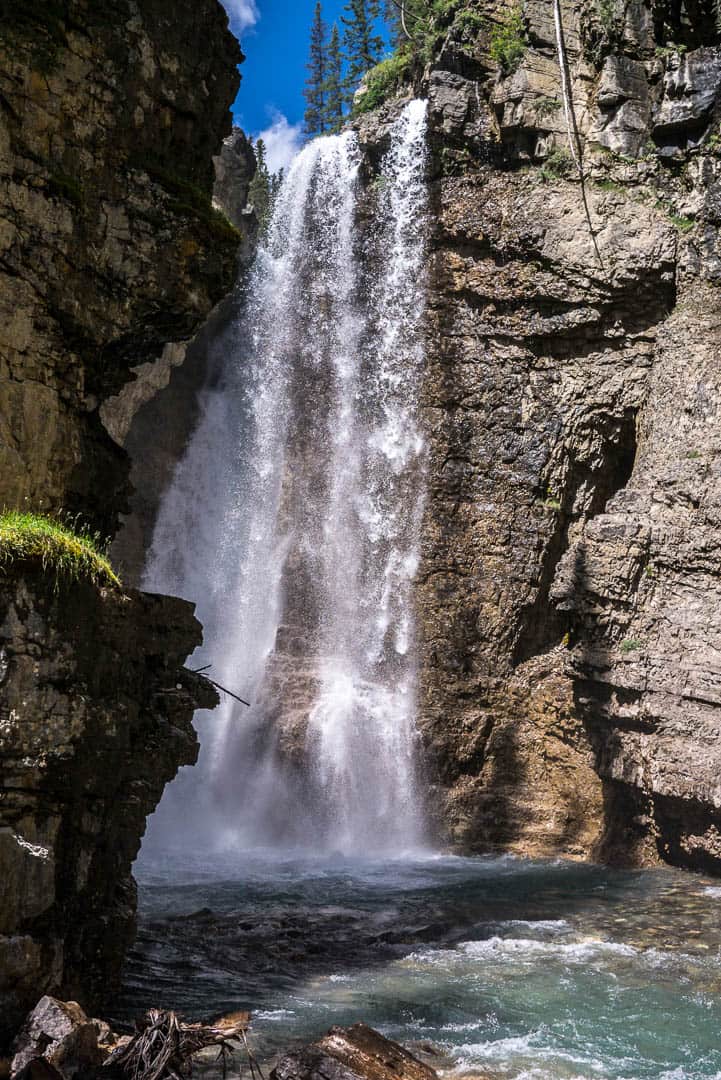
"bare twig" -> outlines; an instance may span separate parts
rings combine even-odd
[[[199,675],[217,689],[227,694],[245,706],[251,707],[250,703],[225,687],[220,684],[205,673],[212,667],[212,664],[208,664],[200,668],[193,669],[193,673]]]
[[[409,40],[417,44],[417,40],[408,29],[407,23],[407,19],[412,19],[417,23],[423,23],[422,17],[407,10],[406,0],[389,0],[401,15],[401,24],[404,34]]]
[[[227,694],[240,703],[248,707],[252,707],[250,703],[240,697],[232,691],[231,691],[206,675],[201,675],[202,678],[206,679],[209,683],[222,692]]]

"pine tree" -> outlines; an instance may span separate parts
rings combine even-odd
[[[278,172],[270,175],[270,189],[271,209],[274,205],[277,197],[281,189],[284,177],[284,170],[282,167]]]
[[[327,54],[327,75],[325,85],[325,116],[327,131],[338,132],[342,126],[343,120],[344,93],[342,71],[342,64],[343,60],[341,50],[340,37],[337,25],[334,23]]]
[[[317,0],[310,32],[309,62],[306,66],[309,73],[304,90],[306,105],[304,124],[306,133],[311,136],[324,133],[327,127],[326,106],[327,56],[327,28],[322,16],[321,1]]]
[[[272,181],[267,165],[265,144],[263,139],[258,139],[254,148],[256,160],[256,171],[249,187],[248,196],[248,201],[254,208],[261,236],[265,235],[269,223],[272,206]]]
[[[383,39],[374,31],[374,20],[379,17],[379,0],[349,0],[344,9],[348,13],[348,17],[340,16],[345,29],[343,39],[347,64],[345,84],[346,100],[351,104],[358,84],[364,75],[379,61],[383,47]]]

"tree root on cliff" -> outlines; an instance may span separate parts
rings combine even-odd
[[[222,1065],[224,1077],[229,1063],[240,1043],[250,1069],[251,1080],[264,1080],[262,1071],[248,1043],[247,1037],[249,1013],[237,1013],[225,1018],[212,1026],[182,1023],[173,1011],[151,1010],[147,1014],[145,1024],[126,1044],[113,1051],[102,1068],[130,1080],[183,1080],[192,1075],[192,1059],[199,1051],[212,1046],[218,1046],[218,1060]]]

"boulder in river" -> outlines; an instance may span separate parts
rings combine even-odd
[[[361,1022],[348,1028],[334,1027],[319,1040],[283,1056],[270,1074],[270,1080],[437,1080],[437,1073],[401,1046]]]
[[[86,1074],[101,1063],[106,1055],[99,1045],[98,1036],[103,1034],[100,1022],[90,1019],[76,1002],[64,1002],[46,995],[38,1003],[29,1015],[15,1041],[11,1070],[11,1078],[50,1076],[53,1072],[64,1080],[72,1080],[79,1075]]]

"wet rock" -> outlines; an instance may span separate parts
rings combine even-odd
[[[249,139],[240,128],[235,127],[230,135],[223,142],[220,153],[214,158],[215,178],[213,197],[216,204],[241,233],[246,241],[254,239],[256,228],[255,218],[248,204],[249,187],[255,173],[256,165],[255,155]]]
[[[11,1033],[41,992],[98,1002],[113,989],[135,927],[135,889],[131,871],[146,821],[180,764],[194,762],[198,743],[190,720],[199,698],[209,691],[208,705],[216,700],[214,692],[181,666],[200,639],[200,628],[185,601],[130,592],[102,591],[80,583],[56,593],[40,571],[6,581],[0,591],[0,638],[10,659],[0,707],[0,751],[3,763],[0,844],[0,1002],[0,1033]]]
[[[721,97],[721,48],[704,48],[683,55],[676,53],[669,59],[664,79],[664,92],[660,106],[654,116],[653,136],[659,144],[683,147],[688,140],[693,144],[706,126],[712,110]]]
[[[334,1027],[320,1040],[284,1056],[276,1065],[270,1075],[271,1080],[437,1080],[437,1073],[398,1044],[386,1038],[370,1027],[360,1023],[348,1028]]]
[[[98,1031],[97,1022],[90,1019],[76,1002],[64,1002],[49,996],[44,996],[28,1017],[15,1042],[11,1070],[11,1077],[43,1075],[38,1059],[42,1059],[65,1080],[71,1080],[78,1075],[85,1073],[102,1062],[105,1056],[98,1046]]]

